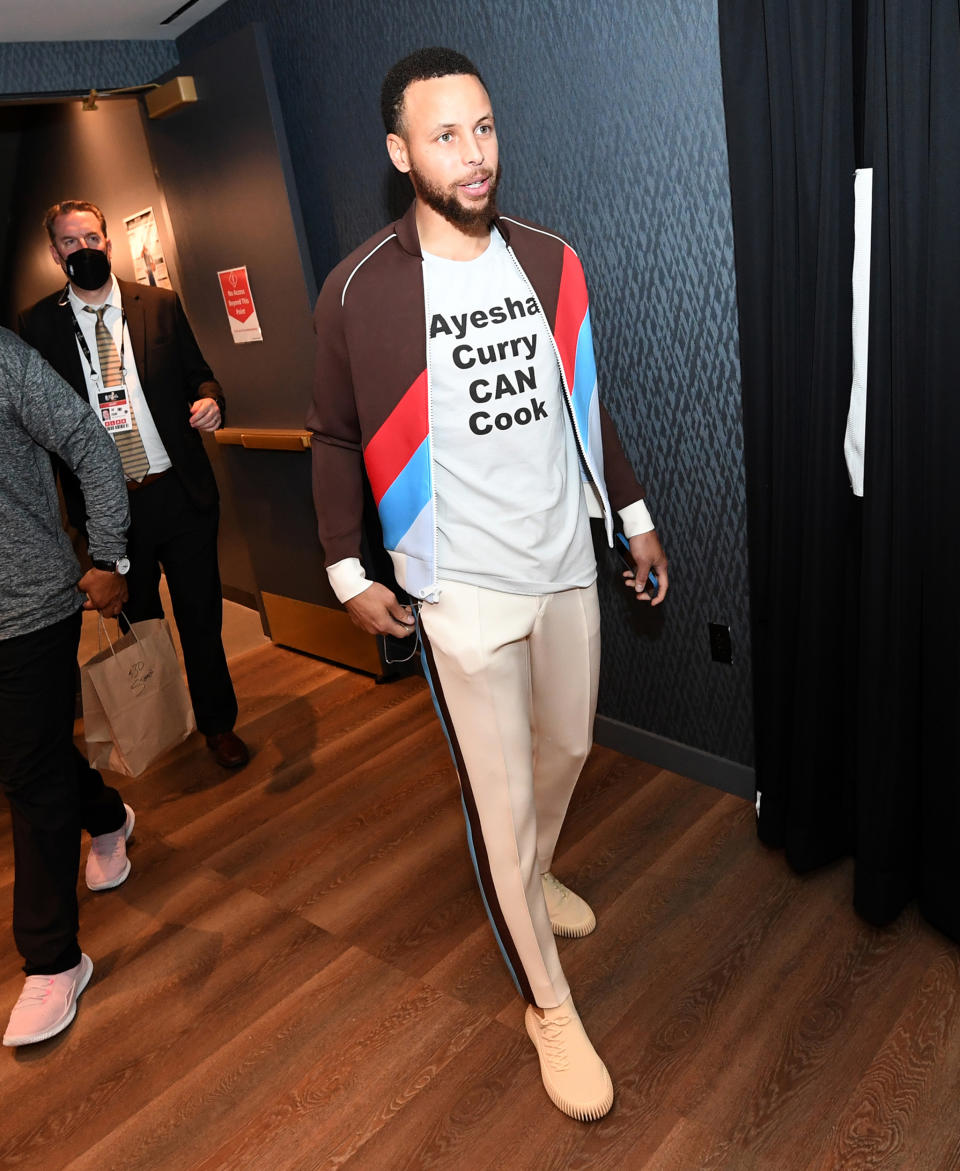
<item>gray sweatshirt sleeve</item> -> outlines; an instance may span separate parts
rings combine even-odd
[[[129,525],[129,503],[120,458],[114,443],[100,423],[91,407],[33,350],[29,348],[20,393],[20,415],[25,431],[42,447],[57,454],[77,476],[83,492],[88,514],[88,544],[91,557],[98,560],[113,561],[124,554],[126,531]]]

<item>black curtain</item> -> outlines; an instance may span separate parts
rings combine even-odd
[[[957,0],[719,0],[720,37],[735,238],[748,505],[759,834],[801,872],[850,853],[855,856],[855,906],[871,923],[889,923],[914,896],[929,920],[960,940],[960,602],[960,274],[960,11]],[[853,171],[860,165],[874,168],[865,489],[862,503],[851,496],[842,445],[852,374]]]

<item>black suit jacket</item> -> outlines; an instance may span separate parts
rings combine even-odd
[[[202,509],[215,507],[218,497],[215,477],[198,431],[189,425],[189,405],[205,396],[217,399],[223,417],[225,405],[221,389],[198,346],[177,294],[169,290],[118,280],[137,369],[150,411],[174,470],[194,504]],[[88,399],[83,367],[72,322],[73,311],[62,290],[47,296],[19,315],[19,333],[69,382],[84,400]],[[85,529],[85,509],[77,481],[66,468],[59,469],[70,521],[81,530]]]

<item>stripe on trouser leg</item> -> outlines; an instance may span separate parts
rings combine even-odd
[[[442,689],[431,646],[422,622],[418,620],[421,642],[421,656],[424,670],[438,717],[447,740],[459,780],[467,834],[468,846],[484,905],[496,940],[509,971],[520,994],[530,1004],[536,1003],[530,984],[504,917],[498,900],[470,780]]]

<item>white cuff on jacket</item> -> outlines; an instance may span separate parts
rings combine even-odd
[[[655,526],[651,518],[644,500],[641,499],[618,511],[622,522],[624,535],[628,540],[632,537],[654,530]]]
[[[327,574],[332,589],[340,602],[345,603],[371,586],[373,582],[367,579],[361,561],[357,558],[345,558],[327,567]]]

